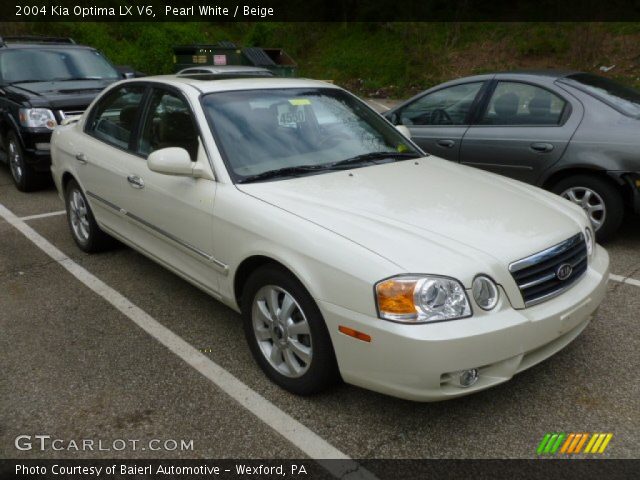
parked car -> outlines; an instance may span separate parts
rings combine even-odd
[[[534,72],[488,74],[462,78],[436,86],[384,113],[393,124],[408,126],[413,140],[427,152],[460,163],[488,170],[550,190],[574,202],[586,211],[596,231],[598,240],[608,240],[618,229],[622,221],[625,207],[640,213],[640,141],[637,133],[640,128],[640,92],[603,77],[579,72],[540,71]]]
[[[319,81],[272,78],[201,80],[176,75],[122,81],[103,92],[80,119],[56,128],[52,140],[53,178],[66,207],[71,235],[80,249],[91,253],[108,247],[111,236],[141,252],[242,314],[247,341],[257,363],[274,382],[293,392],[306,395],[329,386],[340,376],[348,383],[413,400],[442,400],[495,386],[559,351],[581,333],[605,294],[609,262],[607,252],[594,242],[590,223],[582,210],[564,199],[517,181],[424,155],[420,149],[363,102],[338,87]]]
[[[208,75],[213,77],[236,76],[247,76],[272,77],[276,74],[265,68],[249,66],[227,65],[225,66],[207,66],[191,67],[183,69],[178,72],[178,75]]]
[[[93,48],[76,44],[72,39],[66,38],[31,36],[6,37],[0,38],[0,147],[2,151],[1,160],[9,164],[11,175],[18,189],[28,191],[40,188],[50,179],[50,138],[52,130],[67,117],[81,114],[100,91],[108,85],[123,78],[104,56]]]

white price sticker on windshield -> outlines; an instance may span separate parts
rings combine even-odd
[[[281,105],[278,105],[277,109],[278,115],[278,122],[279,126],[291,128],[297,128],[298,123],[304,123],[306,120],[304,108],[303,106],[295,106],[285,104]]]

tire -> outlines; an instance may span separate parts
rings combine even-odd
[[[18,190],[25,192],[34,191],[43,188],[47,183],[47,174],[35,171],[31,166],[26,163],[23,149],[17,135],[14,131],[10,131],[7,135],[5,149],[8,163],[12,178]]]
[[[612,183],[592,175],[575,175],[560,181],[552,188],[553,192],[573,202],[582,207],[590,218],[596,234],[596,239],[600,242],[607,241],[616,233],[622,222],[624,214],[624,202],[620,191]]]
[[[276,266],[268,265],[257,269],[250,277],[244,287],[241,304],[245,335],[254,359],[269,378],[284,389],[299,395],[309,395],[327,389],[339,379],[339,374],[332,343],[323,318],[316,304],[310,295],[297,279],[288,272]],[[277,313],[282,312],[286,305],[291,305],[286,314],[279,319]],[[271,298],[274,307],[270,308],[267,298]],[[269,314],[272,310],[276,310],[276,315]]]
[[[103,251],[112,247],[114,243],[114,239],[101,230],[97,224],[88,202],[84,194],[78,184],[75,180],[70,180],[65,189],[65,204],[67,212],[67,218],[72,237],[80,249],[88,253],[93,253]]]

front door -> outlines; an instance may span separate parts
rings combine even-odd
[[[468,128],[469,116],[475,101],[479,96],[485,82],[473,82],[448,87],[426,94],[406,106],[396,113],[397,123],[407,126],[411,133],[411,139],[426,152],[442,158],[454,161],[458,161],[461,143],[463,137]]]
[[[121,201],[122,205],[127,211],[133,241],[156,258],[212,293],[218,291],[218,274],[224,271],[214,258],[213,231],[213,207],[216,190],[216,181],[209,179],[156,173],[148,168],[146,159],[153,151],[169,147],[180,147],[186,149],[193,161],[210,170],[207,155],[202,145],[194,117],[187,101],[180,92],[161,88],[153,88],[141,124],[136,158],[127,164],[122,182],[125,186]]]

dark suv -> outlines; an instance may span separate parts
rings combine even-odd
[[[77,45],[72,39],[34,36],[6,37],[0,37],[0,147],[3,151],[0,159],[9,164],[11,173],[17,188],[23,191],[35,190],[46,184],[50,175],[50,139],[53,129],[67,117],[81,114],[100,91],[110,84],[128,75],[121,73],[98,51],[88,46]]]

